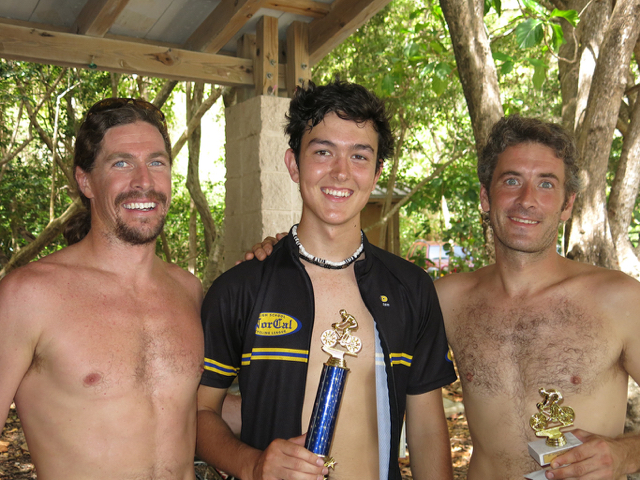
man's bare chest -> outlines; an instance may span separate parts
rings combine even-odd
[[[202,348],[203,341],[197,308],[183,298],[173,295],[166,295],[151,299],[137,299],[107,291],[103,293],[85,292],[84,296],[72,298],[62,297],[62,301],[53,303],[46,314],[50,316],[37,347],[30,373],[41,374],[54,379],[71,393],[118,395],[122,392],[139,391],[151,394],[163,391],[163,386],[185,381],[192,382],[198,378],[203,355]]]
[[[593,310],[566,299],[548,298],[535,302],[515,302],[497,307],[483,300],[470,300],[456,310],[454,321],[449,323],[451,331],[447,332],[457,362],[460,375],[468,393],[489,394],[512,394],[519,397],[530,392],[536,392],[539,387],[552,385],[567,394],[588,393],[601,384],[604,376],[616,371],[620,355],[620,347],[615,340],[606,320]]]

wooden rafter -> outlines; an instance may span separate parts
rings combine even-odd
[[[316,18],[321,18],[328,14],[331,9],[331,4],[324,3],[308,0],[264,0],[263,7],[271,9]]]
[[[310,25],[310,60],[312,65],[317,63],[327,54],[346,39],[350,35],[388,4],[391,0],[334,0],[331,10],[325,17],[313,21]]]
[[[129,42],[107,38],[99,38],[11,25],[3,24],[0,33],[1,56],[7,58],[82,68],[88,68],[91,64],[102,70],[182,80],[193,80],[232,86],[253,86],[253,64],[251,60],[220,55],[209,54],[146,44]]]
[[[78,16],[75,21],[72,31],[79,34],[100,37],[104,36],[115,22],[118,16],[128,4],[130,0],[93,0],[87,2]]]
[[[0,57],[83,68],[89,67],[118,72],[185,80],[212,82],[223,85],[248,87],[254,86],[255,54],[221,52],[239,32],[256,37],[253,32],[243,30],[249,20],[261,15],[260,10],[285,12],[278,20],[281,30],[291,24],[293,14],[301,16],[300,25],[289,30],[287,43],[274,48],[273,59],[279,64],[274,72],[268,69],[274,66],[262,63],[263,73],[278,77],[274,84],[261,79],[258,85],[284,90],[293,80],[296,84],[308,77],[301,65],[312,66],[387,4],[391,0],[334,0],[329,3],[317,0],[221,0],[211,14],[193,30],[186,30],[199,21],[196,16],[180,23],[181,33],[173,38],[188,38],[186,42],[176,43],[111,33],[113,26],[118,19],[131,23],[137,14],[130,0],[92,0],[85,3],[77,18],[66,19],[65,26],[40,23],[0,17]],[[271,47],[278,41],[278,32],[274,31],[262,39]],[[161,15],[154,11],[146,20],[150,22],[157,22]],[[175,8],[166,10],[173,15],[186,15],[187,12]],[[158,29],[165,28],[170,19],[164,17]],[[2,0],[17,5],[21,0]],[[296,59],[285,58],[284,51]],[[309,45],[296,45],[300,40]],[[285,82],[285,69],[290,77]]]
[[[185,44],[186,49],[211,53],[217,53],[240,29],[246,23],[247,19],[252,17],[261,6],[262,0],[239,0],[235,1],[223,0],[214,10],[199,26],[190,37]]]

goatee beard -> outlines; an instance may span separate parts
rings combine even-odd
[[[147,230],[143,228],[132,227],[126,224],[118,214],[116,218],[115,236],[122,241],[134,245],[145,245],[154,242],[161,233],[165,224],[166,214],[161,217],[161,218],[153,230]],[[130,200],[136,200],[142,198],[156,202],[158,204],[156,208],[162,207],[166,207],[167,197],[165,194],[152,190],[148,192],[133,192],[121,193],[116,197],[115,202],[116,208],[120,208],[123,203]],[[149,219],[141,222],[143,226],[149,223]]]

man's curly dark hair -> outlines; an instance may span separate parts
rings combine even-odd
[[[360,125],[370,121],[378,134],[378,141],[376,171],[380,169],[384,160],[389,158],[393,155],[394,139],[384,102],[371,92],[361,85],[342,81],[337,79],[325,85],[317,86],[309,80],[307,87],[297,89],[290,103],[285,132],[289,137],[289,145],[295,153],[296,162],[299,167],[299,158],[302,138],[304,134],[320,123],[326,115],[333,112],[341,119],[353,121]]]

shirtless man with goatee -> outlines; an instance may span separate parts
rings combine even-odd
[[[527,443],[537,439],[529,423],[530,417],[537,412],[536,403],[542,401],[538,388],[555,388],[564,395],[564,404],[575,410],[575,434],[584,444],[556,458],[546,474],[547,479],[626,479],[626,474],[640,471],[640,436],[622,436],[625,421],[628,375],[640,380],[640,283],[625,274],[568,260],[556,252],[558,225],[570,217],[578,185],[575,147],[572,140],[559,126],[512,115],[497,123],[478,163],[482,208],[489,213],[495,239],[496,263],[473,272],[446,276],[436,282],[448,338],[456,360],[463,387],[464,403],[474,448],[468,474],[469,480],[513,480],[540,469],[527,452]]]
[[[87,211],[70,222],[65,233],[70,246],[15,271],[0,282],[0,415],[4,421],[14,398],[39,480],[192,480],[196,430],[196,392],[201,373],[203,343],[199,314],[202,292],[199,280],[177,267],[166,263],[155,256],[155,240],[162,230],[171,195],[171,148],[163,113],[147,101],[129,99],[105,99],[92,107],[78,133],[74,160],[76,181]]]
[[[360,227],[360,214],[379,178],[383,161],[392,153],[393,139],[382,101],[359,85],[337,82],[298,90],[291,102],[286,130],[290,140],[284,161],[293,181],[299,184],[304,207],[299,224],[274,248],[269,260],[242,263],[219,277],[207,294],[201,311],[205,336],[205,368],[198,396],[198,456],[243,480],[318,480],[328,473],[331,479],[401,480],[397,458],[402,421],[406,408],[408,441],[412,454],[413,479],[443,480],[452,479],[450,448],[440,388],[456,378],[449,360],[441,315],[432,282],[423,269],[369,244]],[[358,324],[353,334],[361,339],[362,349],[357,357],[347,356],[348,374],[330,454],[337,462],[331,471],[323,466],[323,460],[303,446],[323,366],[330,356],[322,350],[322,332],[335,328],[344,333]],[[242,439],[236,439],[220,414],[227,387],[237,375],[242,396]]]

